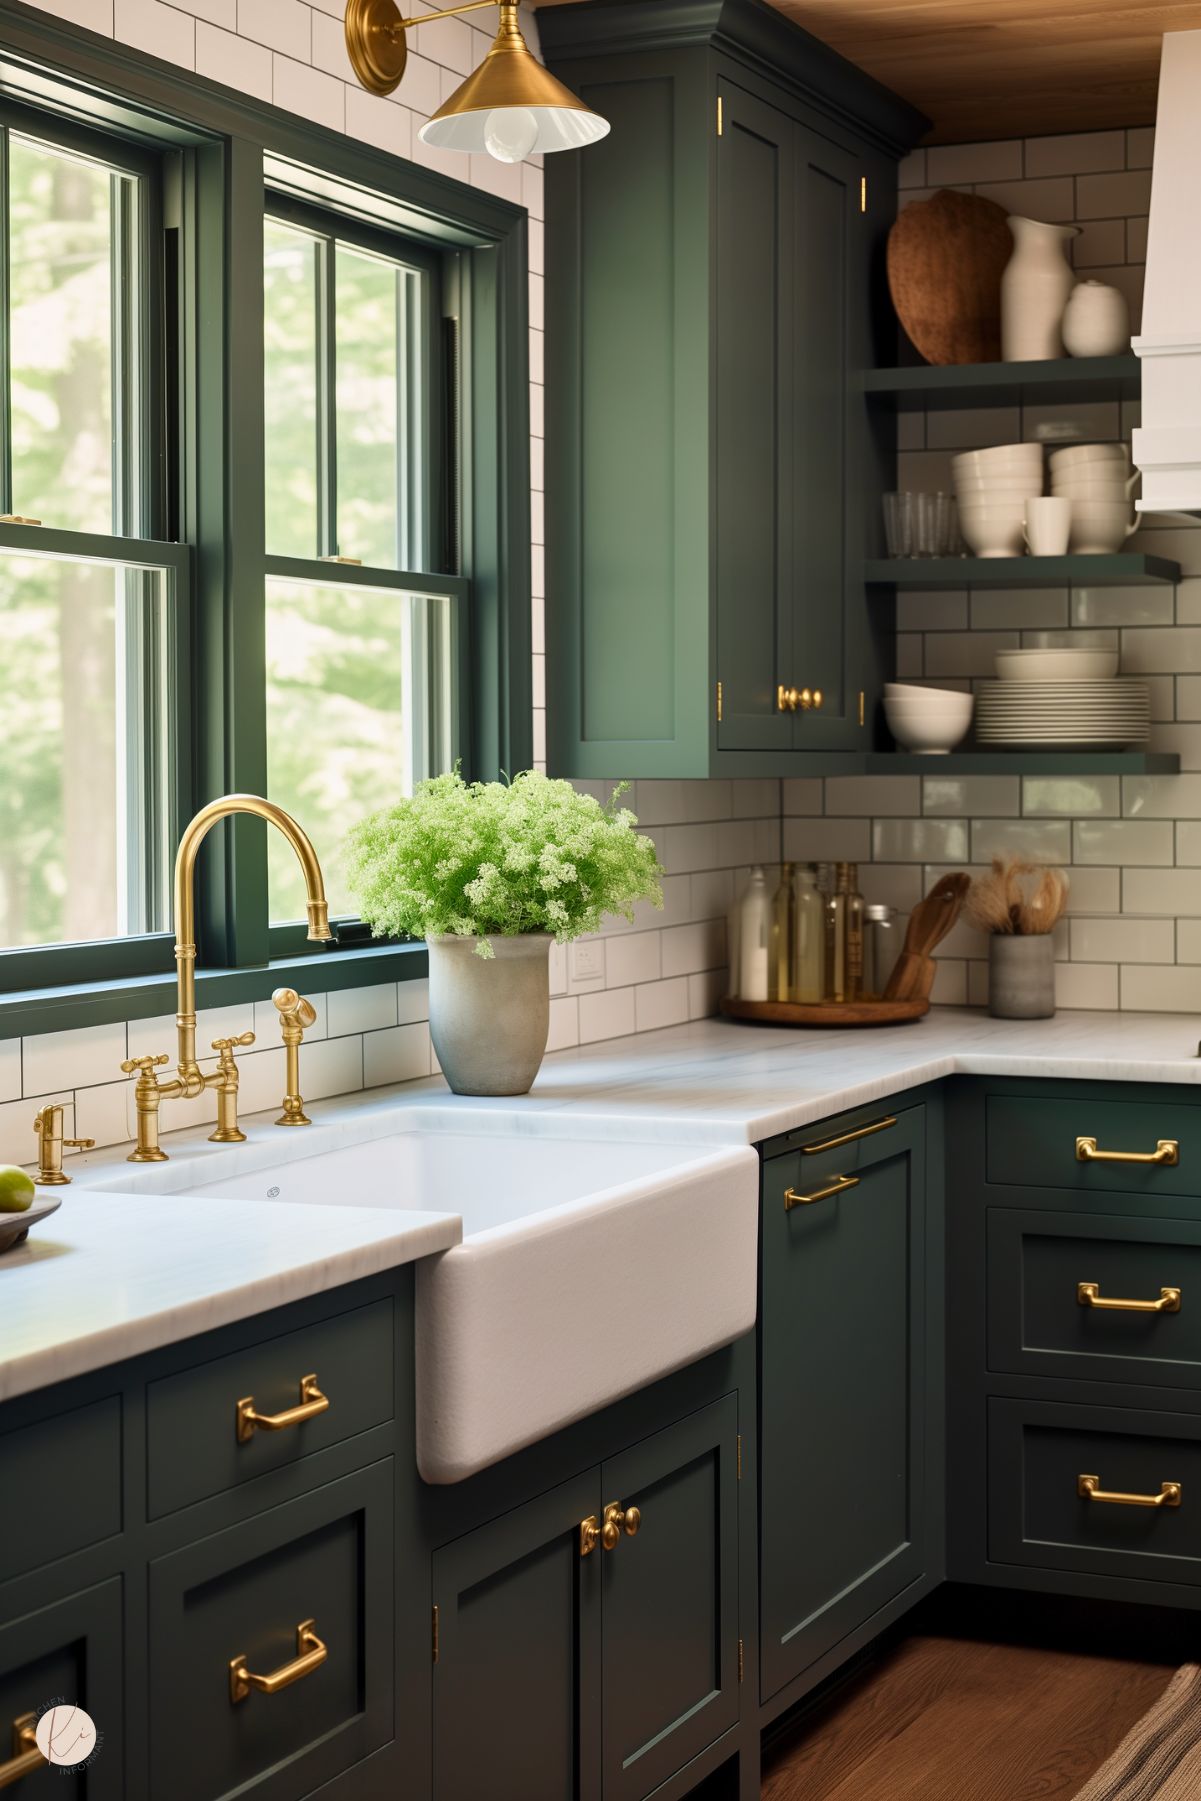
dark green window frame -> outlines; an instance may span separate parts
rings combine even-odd
[[[221,792],[266,790],[264,587],[270,565],[264,550],[262,272],[264,212],[267,204],[314,206],[371,230],[400,231],[441,259],[453,252],[459,316],[463,419],[461,553],[464,577],[419,571],[417,587],[463,600],[470,581],[470,619],[456,635],[464,702],[460,733],[467,773],[488,778],[531,761],[527,230],[525,210],[88,33],[13,2],[0,17],[0,104],[32,108],[162,160],[164,229],[171,247],[162,306],[172,402],[165,411],[161,547],[188,584],[186,677],[188,742],[180,761],[180,818]],[[425,973],[424,946],[344,947],[296,956],[269,938],[264,831],[257,822],[238,819],[213,836],[200,862],[201,1005],[264,997],[283,979],[322,992]],[[174,975],[169,934],[106,943],[0,954],[0,1037],[170,1012]]]

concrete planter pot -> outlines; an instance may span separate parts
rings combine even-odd
[[[478,1096],[504,1096],[528,1093],[544,1057],[549,1027],[549,934],[533,934],[511,937],[490,937],[494,956],[486,960],[475,953],[475,939],[441,936],[428,939],[431,1037],[442,1071],[454,1093]]]
[[[1053,934],[1027,935],[996,933],[990,937],[989,968],[989,1012],[993,1017],[1027,1019],[1051,1017],[1055,1012],[1055,956]]]

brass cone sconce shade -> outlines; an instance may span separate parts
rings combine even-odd
[[[610,125],[568,90],[530,52],[521,34],[514,0],[500,0],[500,23],[495,41],[483,63],[420,129],[420,140],[435,147],[472,154],[487,154],[505,163],[518,163],[528,156],[586,146],[606,136]],[[403,76],[406,59],[405,29],[425,20],[401,20],[393,0],[348,0],[345,25],[348,54],[361,84],[378,95],[393,92]],[[426,16],[431,19],[474,10],[498,0],[472,0],[470,4]]]

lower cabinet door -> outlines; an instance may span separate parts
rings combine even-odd
[[[773,1695],[923,1574],[926,1344],[924,1113],[919,1106],[877,1125],[868,1135],[815,1135],[814,1154],[790,1153],[768,1160],[763,1175],[761,1354],[761,1654],[763,1698]]]
[[[10,1787],[20,1801],[44,1801],[69,1794],[73,1801],[121,1801],[126,1792],[121,1674],[123,1651],[121,1580],[116,1577],[0,1627],[0,1788]],[[57,1755],[68,1761],[79,1752],[83,1761],[52,1767],[40,1757],[32,1759],[29,1731],[48,1708],[56,1709],[52,1728]],[[90,1724],[77,1720],[77,1708],[88,1714]],[[63,1776],[70,1777],[70,1789],[64,1789]]]
[[[394,1511],[392,1465],[389,1458],[155,1561],[150,1565],[150,1794],[178,1801],[215,1801],[235,1794],[243,1801],[293,1801],[389,1741],[394,1733]]]
[[[729,1395],[648,1438],[602,1466],[602,1528],[609,1517],[611,1545],[600,1549],[602,1637],[604,1801],[640,1801],[737,1722],[739,1710],[737,1568],[738,1513],[736,1396]]]
[[[581,1524],[597,1520],[600,1484],[594,1468],[442,1548],[433,1557],[433,1599],[437,1608],[438,1650],[433,1683],[433,1795],[439,1801],[600,1801],[600,1741],[599,1596],[602,1554],[598,1540],[582,1555]]]

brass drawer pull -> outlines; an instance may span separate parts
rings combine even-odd
[[[327,1645],[315,1634],[315,1620],[309,1619],[298,1624],[296,1631],[297,1656],[293,1661],[265,1675],[255,1674],[248,1669],[246,1654],[240,1654],[229,1661],[229,1687],[231,1704],[236,1704],[247,1698],[252,1688],[269,1695],[275,1694],[312,1673],[328,1659]]]
[[[12,1720],[12,1757],[0,1765],[0,1790],[9,1787],[45,1764],[46,1760],[35,1742],[36,1716],[32,1711]]]
[[[1110,1151],[1100,1150],[1094,1137],[1081,1136],[1076,1138],[1076,1160],[1083,1162],[1098,1162],[1175,1167],[1179,1164],[1179,1145],[1177,1140],[1158,1140],[1156,1151],[1148,1153]]]
[[[896,1125],[897,1121],[895,1117],[888,1117],[871,1123],[839,1136],[818,1143],[802,1146],[802,1155],[811,1155],[833,1149],[888,1129]]]
[[[1101,1297],[1098,1284],[1093,1282],[1080,1282],[1077,1286],[1077,1297],[1079,1305],[1096,1309],[1158,1314],[1163,1313],[1178,1313],[1181,1309],[1182,1290],[1176,1287],[1161,1287],[1159,1299],[1152,1301]]]
[[[785,1212],[789,1212],[798,1206],[809,1205],[846,1191],[858,1185],[860,1180],[859,1176],[838,1176],[827,1186],[807,1194],[800,1194],[790,1187],[785,1190],[784,1197]]]
[[[1099,1477],[1083,1474],[1078,1477],[1078,1494],[1080,1498],[1098,1502],[1149,1508],[1176,1508],[1182,1504],[1182,1486],[1179,1482],[1169,1481],[1162,1483],[1160,1493],[1156,1495],[1103,1491],[1099,1485]]]
[[[256,1428],[268,1431],[277,1431],[301,1424],[328,1410],[331,1404],[329,1399],[319,1390],[315,1373],[303,1376],[300,1383],[300,1399],[297,1405],[273,1415],[261,1414],[254,1409],[254,1396],[241,1398],[236,1404],[236,1435],[238,1443],[245,1443],[252,1439]]]
[[[641,1512],[636,1506],[624,1507],[621,1502],[613,1502],[605,1505],[600,1537],[604,1551],[611,1551],[618,1545],[623,1531],[627,1537],[637,1536],[641,1523]]]

